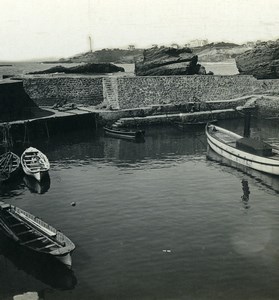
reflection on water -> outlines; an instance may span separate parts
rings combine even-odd
[[[20,175],[13,177],[13,179],[8,181],[2,182],[0,184],[0,197],[3,199],[8,199],[20,196],[22,193],[25,186],[23,181],[22,178],[23,175],[21,173]]]
[[[48,173],[47,173],[40,182],[38,181],[33,177],[25,175],[23,178],[23,181],[26,186],[27,186],[31,193],[35,193],[42,194],[46,193],[49,190],[50,186],[50,177]]]
[[[233,162],[219,155],[215,152],[209,147],[208,146],[207,153],[207,158],[214,161],[219,162],[221,165],[230,167],[232,168],[226,168],[226,171],[230,173],[234,174],[239,177],[242,176],[237,170],[241,171],[252,180],[254,184],[259,185],[268,189],[276,193],[279,193],[279,177],[277,176],[264,173],[258,171],[244,166],[239,164],[235,162]],[[244,194],[244,198],[248,196],[248,201],[249,199],[249,189],[248,189],[247,189]],[[243,193],[245,188],[244,187],[246,183],[242,183],[243,189]],[[248,184],[247,187],[248,188]]]
[[[38,288],[37,284],[35,285],[29,278],[30,274],[35,279],[55,289],[64,290],[72,289],[77,285],[77,280],[73,272],[66,267],[54,260],[53,258],[44,256],[28,250],[17,245],[16,243],[5,236],[1,228],[0,233],[0,261],[1,271],[0,275],[1,281],[1,294],[9,293],[9,289],[11,286],[11,279],[15,282],[17,287],[16,290],[20,290],[26,292],[35,287]],[[39,285],[42,290],[46,288],[44,285]]]
[[[73,260],[74,279],[71,274],[62,272],[61,278],[53,275],[52,268],[45,267],[46,274],[41,274],[31,262],[23,267],[16,261],[21,251],[12,258],[8,257],[11,250],[4,250],[0,256],[0,279],[0,299],[5,299],[6,295],[20,294],[24,291],[35,291],[47,299],[198,299],[216,300],[279,299],[278,277],[279,233],[278,215],[278,178],[271,178],[262,173],[250,174],[220,162],[206,159],[206,140],[203,128],[192,132],[182,131],[172,127],[146,128],[146,143],[138,144],[116,139],[104,138],[102,131],[75,133],[52,138],[48,141],[38,141],[33,146],[41,149],[49,158],[51,165],[50,175],[51,187],[44,193],[31,193],[22,180],[0,191],[6,202],[13,204],[40,217],[67,235],[76,245]],[[268,129],[268,123],[262,125],[252,126],[252,134],[276,136],[276,129]],[[236,121],[219,125],[242,132],[242,122]]]
[[[243,195],[241,197],[243,203],[243,207],[246,209],[250,208],[248,201],[249,203],[249,197],[250,193],[248,181],[246,179],[242,179],[242,185]]]

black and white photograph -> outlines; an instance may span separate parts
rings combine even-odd
[[[0,300],[279,300],[279,0],[0,0],[0,296]]]

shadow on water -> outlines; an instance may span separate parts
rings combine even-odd
[[[0,196],[3,197],[9,197],[7,198],[15,197],[19,196],[21,194],[25,187],[25,185],[23,181],[23,174],[21,173],[16,176],[13,177],[7,181],[1,182],[0,185]]]
[[[18,276],[20,276],[18,271],[20,270],[47,285],[53,288],[61,290],[69,290],[74,289],[77,283],[77,280],[72,270],[68,269],[67,267],[57,261],[53,258],[42,255],[23,248],[7,237],[6,237],[1,228],[0,235],[0,259],[2,255],[6,261],[7,260],[17,269],[12,273],[13,280],[19,280],[18,284],[19,292],[22,292],[22,288]],[[8,276],[7,272],[11,272],[14,268],[10,268],[5,270],[5,266],[0,271],[7,276],[1,276],[1,287],[9,287],[10,276]],[[30,290],[30,287],[24,285],[24,290],[26,291]],[[3,264],[7,265],[7,261]]]
[[[171,126],[162,128],[145,128],[145,143],[137,143],[126,140],[115,138],[105,137],[101,128],[96,131],[87,131],[67,133],[51,137],[48,141],[37,141],[31,145],[36,147],[46,154],[51,164],[51,168],[59,167],[74,167],[78,165],[86,165],[98,160],[104,162],[109,162],[121,167],[126,163],[132,165],[140,162],[145,163],[146,161],[167,159],[173,156],[174,159],[179,156],[201,154],[206,151],[206,143],[204,135],[204,129],[195,131],[183,132]],[[17,149],[20,154],[25,148]]]
[[[26,175],[23,177],[23,181],[24,183],[30,191],[32,193],[44,194],[45,193],[49,190],[50,186],[50,178],[49,174],[46,174],[40,182],[38,181],[34,178]]]
[[[224,170],[239,177],[245,175],[253,181],[257,185],[259,185],[264,188],[277,194],[279,194],[279,180],[278,176],[275,176],[257,171],[239,164],[231,161],[219,155],[215,152],[208,146],[207,153],[207,160],[218,162],[220,167]],[[243,203],[247,202],[246,205],[248,205],[249,197],[250,191],[249,193],[249,188],[247,179],[242,179],[243,199]]]
[[[24,176],[22,172],[21,174],[17,176],[12,178],[12,180],[5,181],[0,183],[0,196],[4,198],[8,198],[20,196],[23,192],[26,187],[28,188],[31,193],[33,193],[44,194],[48,192],[50,188],[50,182],[51,182],[49,174],[46,175],[41,182],[38,182],[35,178],[25,175]]]
[[[242,187],[243,195],[241,197],[243,204],[244,209],[249,209],[250,207],[248,201],[249,203],[249,198],[250,192],[248,180],[244,179],[242,179],[241,184],[242,182]]]

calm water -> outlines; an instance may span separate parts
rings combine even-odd
[[[12,243],[2,237],[0,241],[0,299],[10,299],[14,296],[29,291],[38,292],[42,299],[237,299],[279,299],[279,224],[278,220],[279,206],[279,179],[256,173],[248,174],[236,169],[206,158],[206,145],[203,129],[192,132],[185,132],[170,127],[146,128],[146,142],[140,144],[104,137],[101,130],[95,133],[77,133],[53,138],[48,142],[38,142],[33,144],[45,152],[51,161],[50,181],[43,186],[36,185],[26,178],[21,178],[9,185],[2,186],[0,191],[1,199],[35,214],[62,231],[76,243],[76,250],[73,254],[73,271],[62,268],[59,262],[47,262],[16,249]],[[279,137],[279,124],[254,121],[252,135],[266,137]],[[241,132],[242,121],[220,123],[237,132]],[[71,202],[76,202],[76,206],[71,206]]]

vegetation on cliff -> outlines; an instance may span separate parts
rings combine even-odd
[[[245,45],[240,45],[232,43],[226,43],[223,42],[219,43],[212,43],[199,47],[192,48],[193,52],[199,57],[199,61],[208,62],[218,62],[225,61],[233,59],[238,55],[243,53],[248,50],[251,49],[251,46]]]
[[[111,62],[114,63],[119,63],[123,64],[127,63],[134,63],[143,55],[144,49],[137,48],[130,46],[129,49],[104,49],[92,52],[88,52],[76,55],[72,57],[60,59],[58,62],[65,63],[107,63]],[[251,46],[245,45],[239,45],[232,43],[227,43],[221,42],[219,43],[212,43],[208,44],[198,47],[191,47],[192,52],[199,57],[199,61],[210,62],[216,62],[234,59],[235,56],[248,50],[251,49]],[[176,45],[176,49],[181,49],[186,48]]]
[[[59,62],[68,63],[82,63],[80,62],[91,63],[93,62],[98,63],[110,63],[108,62],[117,63],[134,63],[137,58],[141,55],[142,55],[143,49],[133,49],[129,50],[119,49],[103,49],[98,51],[82,53],[66,59],[63,58],[59,60]]]

